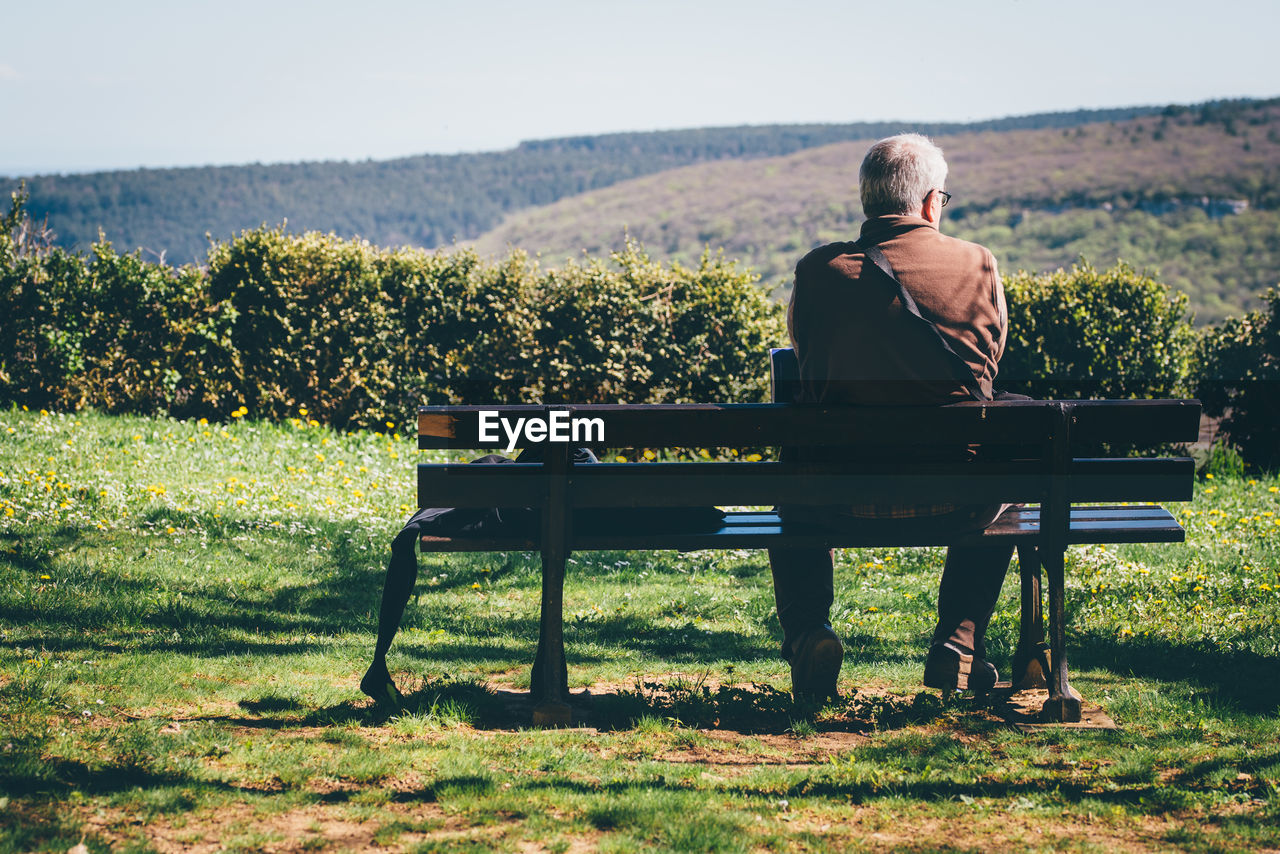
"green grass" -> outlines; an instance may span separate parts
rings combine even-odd
[[[1204,479],[1181,513],[1190,535],[1187,545],[1073,548],[1067,589],[1074,684],[1122,725],[1118,732],[1016,731],[970,701],[921,691],[919,680],[943,553],[935,548],[838,551],[836,629],[848,641],[841,702],[815,712],[791,707],[765,555],[752,552],[575,554],[566,590],[567,646],[576,713],[585,725],[555,732],[524,729],[539,596],[536,555],[422,556],[419,592],[389,661],[406,697],[406,711],[388,719],[355,688],[368,661],[387,545],[412,502],[414,448],[407,436],[336,433],[305,424],[201,423],[12,411],[0,414],[0,851],[89,849],[156,850],[220,843],[232,850],[290,849],[707,851],[906,850],[1253,850],[1280,847],[1280,577],[1280,481],[1273,477]],[[1006,664],[1017,636],[1017,584],[1008,583],[990,635],[993,658]]]

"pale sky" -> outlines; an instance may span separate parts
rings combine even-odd
[[[962,121],[1047,111],[1280,95],[1280,64],[1275,61],[1280,15],[1278,0],[1135,2],[1112,0],[915,0],[911,2],[696,2],[579,0],[438,2],[399,0],[281,2],[153,0],[0,0],[0,176],[150,166],[363,159],[510,148],[521,140],[620,131],[752,124],[891,120]]]

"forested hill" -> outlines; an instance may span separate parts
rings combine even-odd
[[[1165,109],[1156,115],[1063,128],[935,134],[952,167],[947,188],[953,192],[943,231],[990,245],[1004,269],[1052,270],[1083,257],[1103,267],[1122,260],[1159,273],[1163,281],[1186,292],[1201,324],[1250,307],[1257,292],[1280,283],[1280,99]],[[870,138],[770,158],[699,164],[641,178],[511,215],[504,224],[475,242],[483,254],[502,253],[510,246],[542,252],[550,265],[577,253],[607,254],[631,235],[657,257],[694,262],[705,247],[720,249],[761,273],[767,286],[785,289],[797,259],[812,247],[830,241],[856,238],[863,217],[858,200],[857,170]]]
[[[393,160],[134,170],[25,178],[30,195],[28,210],[37,220],[46,217],[63,246],[85,248],[102,233],[119,249],[142,247],[175,263],[204,259],[207,234],[223,240],[242,229],[288,220],[290,229],[331,231],[343,236],[362,236],[377,244],[435,247],[475,237],[497,225],[504,215],[656,172],[707,161],[778,156],[846,140],[877,138],[909,128],[932,134],[1073,127],[1099,121],[1118,121],[1159,112],[1158,106],[1041,114],[965,124],[899,122],[738,127],[605,135],[526,142],[511,150],[491,153],[419,156]],[[7,193],[19,184],[17,178],[0,178]]]

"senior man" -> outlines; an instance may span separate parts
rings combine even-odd
[[[950,195],[944,188],[948,170],[942,151],[923,135],[905,134],[878,141],[864,157],[858,178],[865,220],[858,241],[830,244],[813,250],[798,263],[788,313],[788,327],[800,368],[802,396],[807,402],[873,405],[938,405],[969,399],[989,399],[1008,331],[1005,298],[994,258],[985,247],[941,234],[939,224]],[[938,596],[938,621],[926,660],[924,684],[941,690],[988,690],[998,680],[996,669],[985,660],[984,638],[1011,556],[1012,546],[949,547]],[[778,613],[784,632],[782,654],[791,664],[793,691],[798,699],[822,700],[834,696],[844,650],[829,621],[834,595],[832,555],[828,549],[770,549]],[[915,504],[781,509],[785,517],[835,527],[926,531],[948,535],[987,527],[1004,507]],[[856,448],[821,450],[827,458],[852,456]],[[954,456],[973,452],[959,447],[945,452]]]

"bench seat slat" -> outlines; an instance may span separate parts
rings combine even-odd
[[[881,536],[872,531],[855,535],[784,525],[776,514],[756,511],[729,512],[720,530],[697,533],[579,531],[572,539],[573,550],[693,550],[705,548],[764,548],[775,546],[851,547],[859,546],[947,546],[947,540],[934,537],[904,537],[897,531]],[[1183,542],[1186,534],[1173,516],[1159,505],[1072,508],[1069,544],[1144,542]],[[955,542],[975,544],[1004,540],[1015,542],[1034,540],[1039,537],[1039,507],[1012,508],[985,530]],[[537,551],[538,541],[522,537],[427,537],[421,539],[422,552]]]

